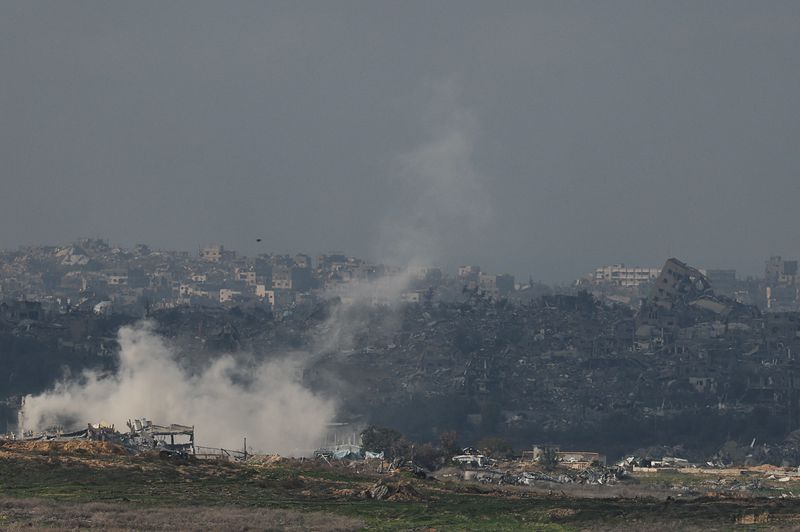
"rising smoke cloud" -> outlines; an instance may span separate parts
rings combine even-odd
[[[276,362],[258,363],[229,355],[220,356],[206,369],[195,375],[190,375],[178,365],[175,352],[152,329],[152,324],[144,323],[133,327],[122,327],[119,331],[119,369],[111,374],[85,370],[78,379],[64,379],[51,390],[40,395],[26,397],[21,416],[22,428],[32,430],[54,425],[77,426],[87,422],[107,421],[123,428],[128,419],[143,416],[157,423],[182,423],[195,425],[198,443],[214,447],[241,448],[243,435],[258,450],[292,456],[308,455],[323,441],[327,424],[334,419],[335,407],[332,401],[320,397],[300,385],[298,375],[302,367],[302,356],[288,357]]]
[[[119,329],[119,369],[111,374],[85,370],[78,378],[65,378],[50,391],[26,398],[21,417],[21,429],[36,430],[59,424],[69,427],[105,420],[122,427],[128,419],[143,416],[157,423],[178,423],[195,424],[198,443],[214,447],[239,448],[244,435],[258,450],[288,455],[306,455],[319,446],[336,414],[334,402],[313,393],[300,384],[298,375],[313,356],[353,348],[353,340],[367,321],[362,310],[376,303],[395,305],[414,277],[416,269],[434,264],[476,243],[493,214],[483,186],[483,177],[473,168],[472,157],[478,130],[473,115],[457,107],[452,91],[445,85],[435,102],[443,109],[430,130],[429,140],[415,149],[398,157],[401,177],[413,194],[394,212],[388,212],[381,225],[377,256],[386,263],[406,265],[404,269],[370,282],[354,282],[326,296],[340,298],[341,302],[318,329],[311,352],[289,354],[279,361],[258,364],[227,353],[198,374],[189,374],[177,364],[176,353],[146,323]],[[386,319],[400,325],[399,313],[391,313]]]
[[[485,186],[485,177],[476,169],[473,159],[480,131],[475,116],[458,103],[457,92],[452,83],[442,82],[436,85],[432,105],[431,122],[425,130],[426,141],[415,148],[398,156],[397,179],[404,184],[405,196],[401,197],[394,209],[390,209],[381,223],[377,255],[387,262],[415,267],[428,266],[463,256],[464,252],[479,246],[493,218],[491,198]]]
[[[391,265],[402,265],[402,269],[370,281],[352,282],[341,288],[329,291],[328,297],[340,297],[342,301],[322,328],[325,333],[318,344],[317,352],[347,348],[363,322],[353,310],[377,303],[392,307],[398,303],[402,293],[408,290],[421,270],[436,265],[478,245],[493,217],[492,205],[484,185],[485,177],[474,168],[473,157],[479,133],[478,123],[472,113],[460,105],[455,84],[446,80],[434,84],[430,120],[422,130],[425,141],[409,151],[398,154],[396,176],[405,192],[385,214],[380,223],[373,254],[378,260]]]

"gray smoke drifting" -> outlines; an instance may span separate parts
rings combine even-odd
[[[392,311],[383,317],[386,326],[391,320],[393,328],[400,328],[400,315],[396,312],[400,305],[401,294],[408,289],[413,275],[413,269],[407,268],[378,278],[374,280],[353,281],[339,287],[326,291],[325,296],[329,298],[339,298],[339,304],[332,306],[330,316],[316,329],[314,337],[314,353],[320,354],[350,349],[354,348],[355,337],[364,331],[373,313],[371,309],[378,305]]]
[[[84,372],[79,378],[62,380],[51,390],[40,395],[26,397],[21,417],[24,430],[38,430],[51,425],[79,426],[88,422],[108,421],[121,428],[129,418],[145,417],[157,423],[182,423],[195,425],[198,444],[216,447],[241,448],[243,435],[258,450],[292,456],[308,455],[324,440],[326,424],[334,419],[335,405],[304,388],[298,380],[303,357],[296,356],[279,361],[257,364],[227,355],[220,356],[206,370],[191,376],[178,366],[175,353],[153,332],[150,324],[145,323],[135,327],[122,327],[119,332],[119,369],[113,373]]]
[[[493,218],[491,195],[487,193],[484,176],[476,169],[473,158],[479,135],[478,124],[472,113],[458,105],[455,90],[451,84],[441,83],[436,87],[436,95],[432,103],[431,123],[423,132],[427,140],[409,152],[400,154],[397,180],[402,183],[402,194],[397,198],[396,208],[387,214],[381,225],[378,256],[390,263],[419,267],[438,265],[444,260],[451,260],[478,246]]]
[[[390,311],[383,314],[385,328],[400,328],[401,317],[397,310],[403,293],[413,288],[414,281],[420,279],[420,272],[473,248],[485,238],[493,217],[493,207],[486,189],[484,176],[476,169],[473,159],[479,135],[478,123],[473,114],[458,104],[457,91],[451,82],[435,83],[430,115],[420,134],[425,140],[408,152],[399,153],[397,157],[396,180],[399,186],[394,208],[386,212],[379,225],[379,239],[374,246],[374,256],[386,264],[402,267],[376,279],[350,282],[327,293],[328,297],[339,297],[341,301],[319,332],[316,352],[327,352],[354,348],[353,339],[364,328],[366,321],[362,309],[379,304]]]

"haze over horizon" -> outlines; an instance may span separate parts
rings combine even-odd
[[[602,264],[659,265],[672,255],[697,266],[736,268],[742,276],[761,273],[768,255],[800,256],[795,210],[800,186],[800,105],[800,4],[795,2],[689,1],[662,2],[334,2],[273,3],[155,2],[5,2],[0,4],[0,155],[5,193],[0,195],[0,248],[69,242],[83,236],[100,236],[125,246],[140,242],[163,248],[195,250],[199,244],[217,242],[243,253],[338,250],[380,261],[426,260],[448,268],[464,262],[549,282],[568,282]]]

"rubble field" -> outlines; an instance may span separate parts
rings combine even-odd
[[[623,305],[599,294],[576,290],[530,297],[499,298],[465,285],[447,296],[394,305],[335,297],[308,300],[278,314],[251,305],[210,307],[193,305],[148,310],[146,316],[152,330],[175,352],[176,362],[193,375],[225,354],[242,355],[262,363],[281,359],[287,353],[309,353],[297,382],[319,396],[337,400],[336,423],[388,425],[415,442],[436,442],[443,432],[454,431],[475,445],[486,437],[500,437],[517,449],[548,442],[619,457],[636,450],[657,447],[681,448],[680,456],[695,462],[800,465],[800,396],[796,384],[800,378],[800,311],[768,312],[717,292],[699,270],[670,258],[649,293],[642,293],[641,305]],[[14,381],[0,383],[0,420],[15,424],[25,397],[50,389],[62,376],[65,367],[75,375],[87,369],[112,373],[119,368],[119,329],[139,322],[143,314],[106,314],[80,308],[49,311],[41,302],[0,302],[0,343],[4,348],[4,368]]]
[[[338,530],[362,529],[377,530],[453,530],[476,529],[507,530],[575,530],[663,528],[722,530],[751,526],[790,529],[800,524],[800,501],[787,494],[795,488],[777,480],[724,477],[671,472],[637,475],[609,484],[558,482],[560,476],[573,476],[578,479],[602,478],[593,473],[527,471],[527,483],[484,482],[467,474],[470,469],[450,467],[424,479],[402,470],[384,474],[375,462],[258,457],[242,462],[166,458],[155,453],[128,454],[99,442],[73,446],[63,442],[7,442],[0,447],[0,527],[140,529],[198,529],[199,516],[209,517],[205,529]]]

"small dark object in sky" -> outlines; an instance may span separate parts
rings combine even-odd
[[[262,240],[261,238],[257,238],[256,240],[257,242],[261,242]]]

